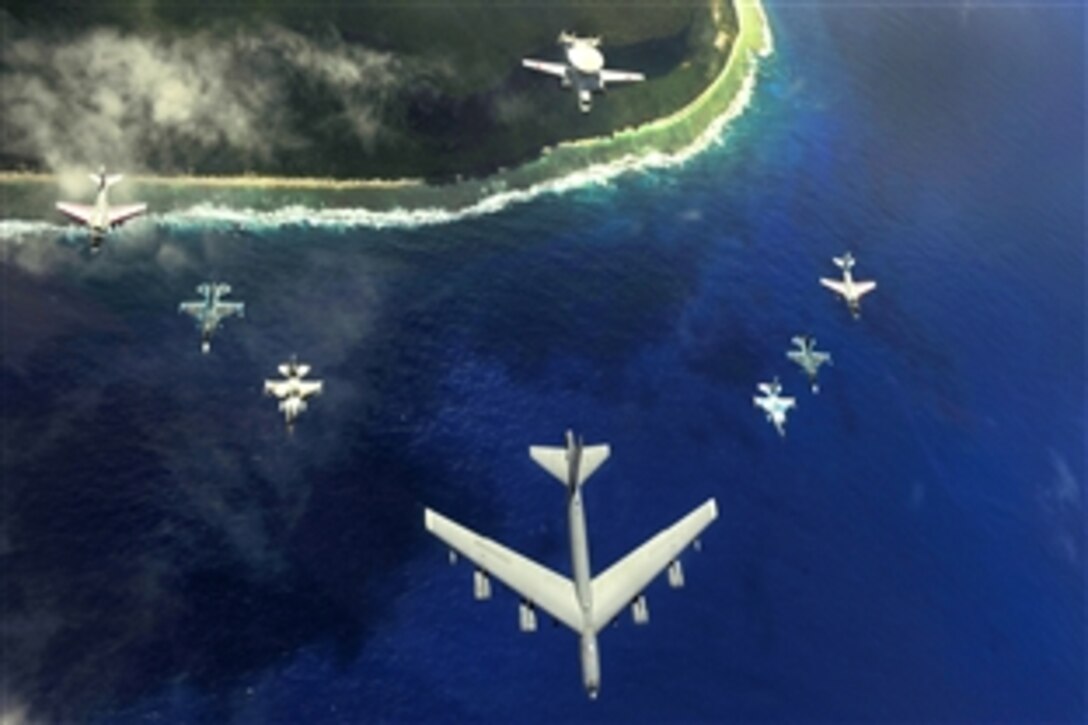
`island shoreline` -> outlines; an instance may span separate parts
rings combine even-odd
[[[721,71],[699,96],[670,115],[600,137],[568,141],[543,150],[536,159],[480,178],[435,184],[419,179],[345,179],[306,177],[224,176],[128,176],[117,201],[140,199],[159,211],[150,215],[155,222],[167,226],[231,224],[337,226],[409,226],[441,223],[497,211],[510,203],[608,181],[630,171],[671,166],[685,162],[717,141],[727,124],[741,114],[751,98],[759,59],[774,52],[769,23],[760,0],[736,0],[737,33]],[[60,183],[59,175],[0,170],[0,203],[7,207],[17,204],[22,215],[29,207],[24,201],[42,195],[41,187]],[[12,208],[3,208],[0,212],[10,219]],[[52,203],[42,213],[52,215]]]

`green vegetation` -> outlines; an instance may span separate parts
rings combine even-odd
[[[269,154],[262,158],[239,154],[226,142],[202,146],[182,143],[169,133],[150,135],[141,161],[159,173],[256,174],[353,178],[424,178],[435,180],[484,175],[536,158],[542,149],[566,140],[603,136],[668,115],[693,101],[721,71],[738,25],[732,0],[635,0],[587,3],[583,0],[445,0],[381,0],[374,2],[227,0],[204,4],[185,0],[103,0],[88,4],[67,0],[8,0],[4,4],[5,33],[13,37],[47,37],[57,44],[102,27],[115,29],[121,37],[153,38],[176,44],[195,37],[229,40],[244,32],[256,37],[283,28],[321,48],[376,51],[393,60],[384,70],[391,78],[373,89],[374,102],[361,117],[358,104],[346,106],[343,87],[291,77],[289,102],[279,104],[300,152]],[[560,30],[602,36],[609,66],[645,71],[648,81],[597,96],[591,115],[579,113],[572,92],[559,89],[558,80],[520,68],[521,56],[561,60],[556,38]],[[1,149],[4,158],[23,168],[43,168],[43,161]],[[358,133],[360,118],[377,130],[371,137]],[[269,63],[270,72],[282,74],[294,72]]]

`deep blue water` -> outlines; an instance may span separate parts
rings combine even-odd
[[[1079,721],[1086,715],[1085,520],[1085,10],[1077,4],[941,7],[771,3],[776,54],[763,66],[753,104],[717,147],[680,169],[626,177],[606,187],[539,199],[482,219],[416,230],[181,230],[126,236],[93,261],[59,246],[28,272],[29,261],[5,265],[3,561],[4,655],[10,702],[43,716],[127,723],[164,721],[583,720]],[[519,634],[514,596],[502,590],[486,605],[472,602],[469,567],[447,567],[445,549],[422,531],[422,506],[431,506],[560,570],[568,569],[563,491],[525,455],[528,444],[559,443],[565,427],[612,445],[614,455],[586,487],[593,560],[600,569],[711,495],[722,509],[700,552],[686,556],[687,588],[650,587],[651,626],[637,629],[626,619],[603,635],[603,693],[591,703],[581,690],[575,637],[561,628]],[[172,310],[204,276],[227,278],[247,305],[247,319],[229,321],[202,358],[194,329]],[[292,351],[311,363],[327,387],[289,438],[259,383]],[[847,248],[879,284],[857,321],[816,281]],[[835,356],[816,397],[784,356],[790,336],[808,331]],[[783,441],[751,406],[755,384],[777,374],[799,402]]]

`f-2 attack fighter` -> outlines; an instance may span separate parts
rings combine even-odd
[[[563,47],[566,58],[566,63],[549,62],[527,58],[522,59],[522,65],[526,68],[559,77],[563,88],[573,88],[576,92],[579,109],[585,114],[591,110],[593,91],[605,91],[607,84],[612,83],[644,81],[645,77],[642,73],[614,70],[604,68],[604,57],[599,49],[601,37],[579,37],[564,31],[559,34],[558,43]]]
[[[794,336],[790,341],[799,349],[791,350],[786,353],[787,358],[799,365],[807,373],[811,386],[812,393],[819,393],[817,378],[819,368],[823,363],[832,364],[832,359],[830,353],[815,351],[816,339],[810,336]]]
[[[785,436],[785,426],[787,418],[787,412],[791,409],[796,407],[796,399],[789,397],[781,397],[782,387],[777,377],[770,383],[758,383],[758,390],[763,394],[752,397],[755,406],[765,411],[767,420],[774,425],[780,436]]]
[[[111,207],[108,202],[107,195],[109,187],[120,181],[123,177],[119,174],[115,175],[106,175],[104,167],[100,167],[99,173],[89,175],[98,187],[94,206],[90,206],[67,202],[56,202],[57,210],[74,220],[90,228],[90,247],[92,252],[98,252],[106,234],[109,230],[134,217],[145,213],[148,205],[141,203]]]
[[[876,281],[854,281],[851,269],[857,264],[851,253],[847,251],[842,257],[834,257],[832,261],[843,270],[843,277],[841,281],[827,278],[820,278],[821,284],[842,296],[846,301],[851,313],[855,319],[860,318],[860,298],[877,287]]]
[[[293,356],[291,360],[278,366],[278,370],[285,380],[266,380],[264,384],[264,392],[279,399],[279,410],[284,413],[288,431],[292,431],[294,423],[298,416],[307,409],[306,398],[323,392],[323,381],[303,379],[311,369],[310,365],[298,363],[297,358]]]
[[[193,316],[196,320],[201,332],[201,352],[207,354],[210,350],[211,338],[223,319],[233,315],[244,316],[244,302],[225,302],[221,298],[230,293],[232,288],[227,284],[223,283],[206,282],[196,286],[196,292],[204,298],[199,301],[187,301],[179,304],[179,313],[185,313]]]
[[[566,492],[573,577],[566,577],[460,525],[428,508],[424,513],[425,528],[451,547],[450,562],[455,563],[457,552],[475,564],[474,595],[477,600],[490,599],[492,575],[504,583],[520,596],[519,627],[524,633],[537,630],[537,606],[579,634],[583,686],[591,700],[599,694],[601,672],[597,638],[601,630],[616,619],[629,604],[636,624],[648,623],[649,612],[643,591],[662,570],[667,568],[667,578],[673,589],[684,585],[679,555],[695,539],[718,515],[716,501],[711,498],[676,523],[654,536],[602,573],[592,577],[582,489],[586,481],[610,455],[609,445],[586,445],[567,430],[565,447],[530,446],[529,455],[564,486]]]

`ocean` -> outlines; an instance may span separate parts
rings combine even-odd
[[[4,468],[0,528],[4,701],[0,715],[37,722],[685,721],[1080,722],[1087,716],[1085,570],[1085,9],[1080,3],[768,3],[775,53],[762,61],[751,103],[714,146],[678,167],[638,172],[448,223],[388,228],[308,223],[128,226],[95,258],[78,251],[78,236],[5,246],[3,317]],[[517,631],[517,598],[500,586],[491,602],[473,602],[469,565],[448,566],[445,547],[422,529],[423,507],[431,507],[564,573],[569,570],[563,490],[526,455],[529,444],[559,445],[567,427],[613,450],[585,490],[592,560],[598,571],[711,496],[721,515],[685,559],[686,587],[649,586],[650,626],[635,627],[627,616],[602,634],[602,695],[590,702],[581,687],[575,636],[546,624],[532,636]],[[203,357],[196,330],[175,308],[205,278],[229,281],[247,316],[226,321]],[[290,435],[261,382],[295,353],[326,386]],[[858,257],[857,276],[879,281],[857,320],[817,280],[846,249]],[[807,333],[834,356],[816,396],[785,354],[792,335]],[[758,383],[778,376],[798,404],[781,439],[750,401]]]

